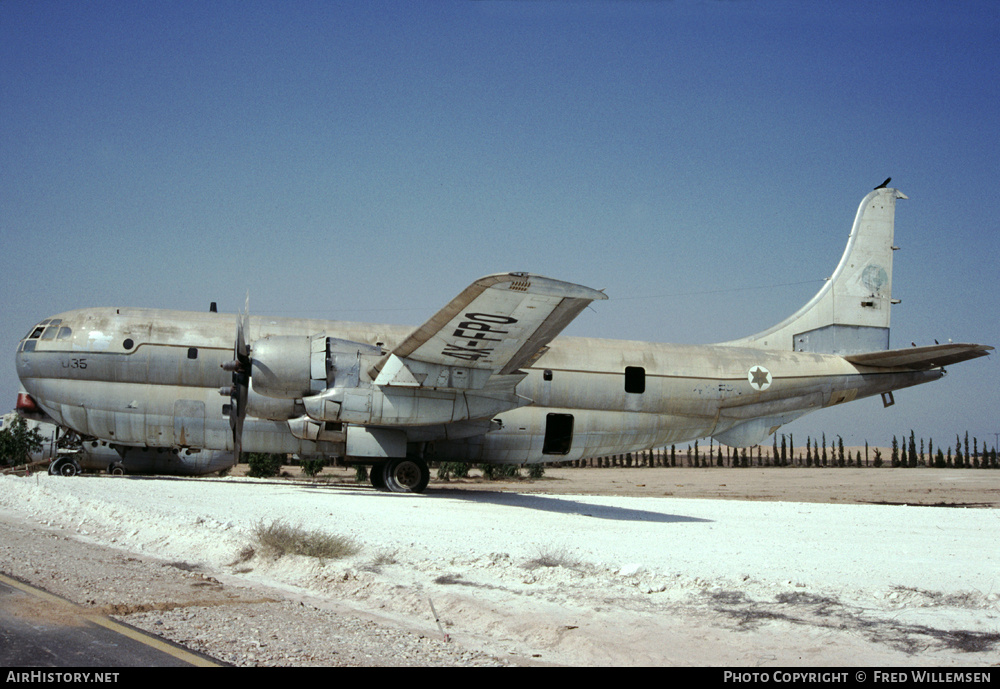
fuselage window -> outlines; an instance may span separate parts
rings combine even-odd
[[[128,338],[123,341],[123,348],[127,350],[133,349],[132,348],[134,344],[133,340],[130,338]]]
[[[188,359],[193,359],[191,360],[197,359],[198,355],[198,349],[193,347],[188,349],[187,356]]]
[[[552,370],[548,369],[545,369],[543,373],[543,380],[547,381],[551,381],[553,378],[553,374]]]
[[[570,451],[572,444],[574,416],[569,414],[548,413],[546,419],[546,426],[542,452],[548,454],[566,455]]]
[[[71,328],[66,326],[59,327],[57,338],[60,340],[69,338],[72,334]]]
[[[629,393],[635,393],[640,394],[645,392],[645,370],[641,367],[625,367],[625,391]]]

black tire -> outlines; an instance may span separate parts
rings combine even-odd
[[[428,484],[430,476],[429,468],[424,460],[414,457],[390,459],[385,465],[385,486],[390,492],[405,493],[422,493]]]
[[[386,490],[385,475],[385,470],[386,462],[379,462],[370,467],[369,474],[369,479],[373,487],[379,490]]]
[[[78,475],[81,471],[79,465],[74,459],[63,457],[51,463],[48,470],[50,474],[70,477]]]

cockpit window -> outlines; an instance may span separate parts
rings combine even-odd
[[[71,329],[65,326],[61,327],[62,319],[58,318],[44,320],[34,327],[23,339],[25,341],[40,340],[66,339],[70,337],[72,333]],[[26,351],[33,351],[34,345],[30,348],[25,348]]]

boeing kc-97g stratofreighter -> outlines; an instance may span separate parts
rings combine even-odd
[[[419,328],[240,315],[113,307],[74,310],[40,321],[19,344],[15,364],[25,390],[17,404],[23,412],[50,418],[82,441],[77,452],[63,456],[53,470],[72,475],[88,457],[114,471],[206,473],[233,465],[243,451],[334,457],[369,467],[373,485],[396,492],[423,492],[429,479],[428,461],[527,464],[620,454],[711,436],[728,446],[756,446],[783,425],[814,410],[878,394],[890,405],[892,391],[942,378],[948,365],[988,354],[993,347],[972,343],[889,349],[895,203],[905,195],[883,184],[862,199],[840,265],[811,301],[788,319],[754,336],[713,345],[695,346],[557,336],[586,306],[607,296],[590,288],[525,273],[496,274],[475,281]]]

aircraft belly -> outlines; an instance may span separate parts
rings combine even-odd
[[[247,419],[244,424],[242,446],[244,452],[311,455],[320,454],[343,455],[343,443],[334,443],[296,438],[289,431],[287,422],[256,419]],[[232,435],[226,422],[226,445],[232,450]]]
[[[73,380],[32,379],[29,391],[56,421],[84,435],[98,437],[121,445],[157,447],[189,447],[231,451],[233,447],[229,418],[222,412],[229,399],[220,396],[218,391],[205,388]],[[247,451],[308,454],[335,450],[331,444],[295,438],[290,432],[286,422],[247,419],[244,434],[244,447]]]
[[[671,415],[621,411],[587,410],[567,408],[549,408],[533,406],[518,409],[498,415],[503,427],[484,436],[454,441],[435,442],[429,450],[432,458],[474,462],[519,463],[571,461],[584,458],[637,451],[703,437],[709,433],[715,422],[715,415]],[[570,446],[566,454],[543,454],[546,420],[549,414],[564,414],[573,416],[573,434]]]
[[[174,446],[204,448],[206,440],[206,418],[205,402],[189,399],[176,399],[173,406],[173,425]]]

